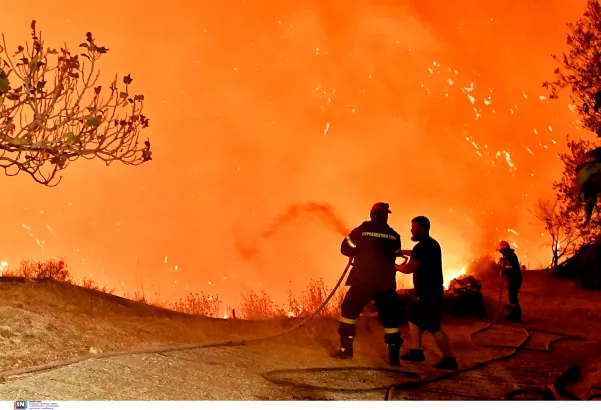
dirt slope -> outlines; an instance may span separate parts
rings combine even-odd
[[[334,392],[273,384],[260,375],[271,370],[345,366],[386,367],[382,328],[375,319],[361,318],[355,358],[352,362],[338,362],[327,355],[337,344],[336,320],[317,320],[305,328],[271,341],[252,346],[201,349],[162,354],[140,355],[90,360],[54,370],[8,378],[0,386],[0,400],[85,400],[168,400],[345,399],[382,400],[387,392]],[[191,317],[135,303],[122,304],[122,300],[60,283],[0,283],[0,371],[88,354],[91,347],[107,352],[145,346],[182,344],[256,337],[276,333],[293,325],[295,321],[252,322]],[[499,399],[514,389],[549,385],[557,375],[574,363],[583,364],[588,376],[573,390],[587,397],[594,385],[596,368],[589,365],[599,360],[601,336],[601,303],[598,292],[575,289],[571,282],[560,282],[544,273],[526,272],[522,296],[525,324],[530,327],[584,336],[587,341],[567,341],[556,344],[550,354],[534,351],[556,337],[534,332],[526,350],[513,359],[499,362],[409,391],[392,390],[390,399]],[[325,371],[314,373],[283,373],[276,377],[315,386],[351,389],[375,388],[414,379],[408,376],[383,372],[353,371]],[[462,368],[507,353],[507,349],[487,349],[468,341],[469,334],[486,323],[446,318],[445,324]],[[427,362],[420,364],[404,364],[402,369],[427,377],[439,375],[431,366],[439,358],[430,337],[425,336]],[[481,336],[476,340],[515,345],[522,336],[517,328],[501,326]],[[484,281],[486,297],[498,297],[497,277]]]

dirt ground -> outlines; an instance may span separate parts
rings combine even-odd
[[[525,349],[512,359],[492,362],[480,368],[412,389],[385,390],[386,386],[444,375],[432,367],[439,357],[431,337],[425,336],[426,363],[403,364],[400,370],[415,373],[406,375],[387,371],[383,329],[375,318],[360,318],[355,357],[352,361],[337,361],[328,355],[337,346],[336,320],[318,319],[301,329],[270,341],[238,347],[209,348],[159,354],[143,354],[95,360],[89,351],[110,352],[140,347],[247,339],[276,333],[296,323],[294,319],[263,322],[211,319],[188,316],[122,300],[60,283],[20,283],[0,282],[0,372],[85,355],[92,359],[56,369],[5,378],[0,382],[0,400],[385,400],[470,400],[502,399],[513,390],[550,386],[557,376],[574,364],[580,365],[581,378],[568,388],[583,400],[601,392],[601,293],[577,289],[570,281],[559,281],[542,272],[526,272],[521,296],[524,313],[524,326],[580,336],[587,340],[557,342],[549,352],[538,351],[558,337],[533,331]],[[484,348],[481,343],[517,345],[524,336],[519,327],[503,323],[470,342],[469,334],[487,323],[480,321],[446,318],[444,323],[461,368],[507,354],[512,349]],[[498,295],[498,278],[484,281],[485,294],[491,306]],[[346,370],[333,368],[358,367],[380,368],[380,370]],[[267,381],[263,373],[280,370]],[[519,398],[540,398],[525,391]],[[403,336],[409,341],[407,329],[403,327]],[[304,369],[323,368],[309,372]]]

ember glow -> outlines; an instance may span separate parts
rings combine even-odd
[[[450,284],[452,280],[460,277],[466,274],[467,271],[465,266],[464,266],[459,270],[457,271],[445,272],[444,277],[444,289],[448,289]]]
[[[548,193],[561,168],[556,154],[565,148],[565,135],[580,133],[568,98],[550,102],[540,84],[551,77],[555,66],[549,55],[565,49],[565,26],[584,12],[585,0],[511,1],[384,0],[372,5],[365,2],[206,1],[106,0],[90,9],[73,0],[26,0],[3,3],[3,31],[10,50],[28,38],[30,21],[35,18],[48,46],[77,48],[88,30],[111,51],[101,63],[101,81],[107,85],[115,73],[132,76],[136,92],[145,93],[154,161],[135,168],[80,161],[69,166],[59,187],[48,189],[23,176],[3,179],[1,256],[12,267],[21,260],[65,256],[77,276],[87,276],[120,292],[143,290],[166,301],[204,290],[234,305],[246,290],[264,290],[280,303],[289,289],[298,290],[314,277],[333,284],[347,263],[338,250],[343,236],[306,211],[269,237],[261,234],[293,205],[311,202],[328,204],[351,229],[367,218],[371,204],[380,200],[391,204],[390,224],[401,234],[404,248],[411,248],[410,219],[423,214],[432,220],[432,234],[442,245],[447,280],[475,255],[490,252],[501,238],[517,244],[521,262],[535,266],[548,261],[541,228],[533,224],[529,210],[536,199]]]
[[[8,266],[8,262],[4,261],[0,261],[0,276],[2,276],[2,274],[6,269],[7,271]]]

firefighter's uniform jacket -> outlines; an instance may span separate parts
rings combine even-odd
[[[399,356],[397,351],[403,342],[399,329],[402,309],[396,291],[396,272],[395,263],[397,255],[401,248],[400,236],[383,220],[376,218],[362,224],[351,232],[343,241],[341,245],[341,253],[349,257],[354,257],[353,266],[346,283],[350,287],[342,303],[339,330],[341,341],[342,351],[352,351],[352,342],[356,332],[355,326],[356,320],[365,306],[370,300],[374,300],[385,329],[385,343],[393,348],[392,356]]]
[[[502,269],[502,273],[506,276],[509,281],[521,280],[522,276],[521,269],[518,258],[513,249],[509,249],[504,251],[500,260],[500,265]]]
[[[349,286],[368,286],[379,292],[396,289],[396,271],[395,267],[396,257],[400,256],[401,248],[400,235],[385,222],[377,218],[366,222],[353,230],[343,241],[341,245],[341,254],[350,257],[354,257],[353,266],[346,283]]]

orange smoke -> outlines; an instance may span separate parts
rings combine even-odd
[[[346,224],[336,213],[330,204],[311,202],[304,202],[291,205],[286,212],[277,217],[260,235],[260,239],[256,240],[250,245],[244,245],[237,241],[237,247],[241,257],[245,260],[251,260],[254,256],[258,254],[262,241],[271,237],[287,224],[301,216],[309,215],[314,217],[326,226],[342,236],[346,236],[350,231]]]
[[[137,91],[143,93],[152,130],[148,130],[155,157],[151,163],[135,169],[83,161],[71,165],[57,189],[36,186],[28,177],[3,178],[1,256],[12,268],[22,259],[65,256],[77,276],[87,276],[120,292],[142,290],[168,301],[202,290],[235,305],[245,290],[264,290],[274,298],[285,298],[289,287],[303,288],[312,277],[333,284],[347,262],[338,250],[347,222],[357,226],[375,201],[391,203],[390,225],[402,236],[403,248],[409,247],[410,220],[419,214],[431,218],[433,236],[442,245],[445,274],[452,276],[474,256],[490,251],[501,238],[518,244],[519,261],[536,267],[548,259],[541,227],[534,224],[529,210],[536,199],[548,195],[562,168],[556,154],[564,149],[564,135],[580,136],[568,98],[550,102],[540,84],[552,76],[555,65],[550,56],[565,50],[566,24],[584,13],[585,0],[474,0],[282,1],[106,0],[92,12],[75,0],[26,0],[2,2],[2,31],[11,51],[28,37],[31,20],[36,19],[49,47],[68,45],[75,51],[89,30],[110,49],[100,68],[102,83],[108,86],[114,75],[131,74]]]
[[[258,237],[249,244],[243,244],[241,239],[236,240],[236,245],[241,258],[246,261],[252,261],[256,259],[261,249],[269,247],[265,241],[278,233],[293,222],[308,216],[320,222],[321,225],[342,236],[346,236],[350,231],[349,227],[336,212],[331,204],[323,203],[319,203],[310,201],[292,205],[283,213],[276,218]],[[464,266],[460,269],[456,269],[452,268],[444,270],[444,287],[447,288],[452,280],[466,273],[466,267]],[[398,285],[402,288],[412,288],[412,278],[399,274],[397,278]]]

